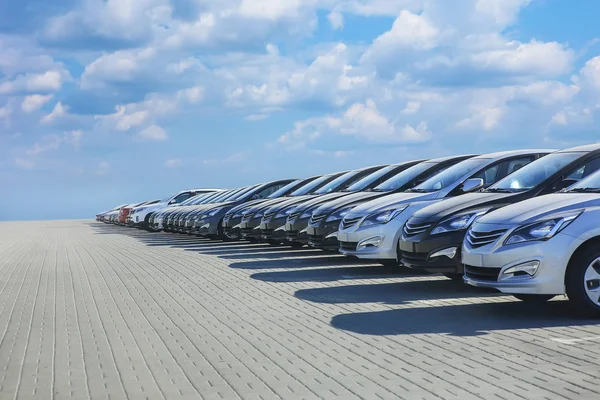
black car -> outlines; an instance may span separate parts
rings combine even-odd
[[[339,249],[339,243],[336,235],[341,221],[348,211],[359,205],[393,193],[403,192],[412,188],[431,177],[452,166],[473,156],[472,154],[434,159],[422,162],[402,171],[370,190],[354,193],[336,200],[330,201],[320,206],[312,212],[307,228],[309,246],[326,249]]]
[[[288,216],[285,224],[286,242],[295,247],[299,247],[308,244],[308,240],[307,227],[313,211],[325,203],[348,196],[354,193],[364,191],[369,191],[392,177],[409,168],[423,161],[424,160],[414,160],[384,167],[368,175],[344,189],[338,192],[332,192],[304,202],[295,207]]]
[[[586,177],[600,168],[600,145],[589,145],[560,151],[545,155],[541,152],[534,156],[542,158],[524,166],[488,188],[481,191],[446,200],[424,208],[413,215],[405,224],[399,246],[402,264],[408,267],[429,272],[440,272],[453,279],[461,279],[463,272],[463,266],[461,262],[461,248],[468,228],[479,217],[493,210],[531,198],[559,191]],[[489,232],[488,236],[466,237],[474,245],[483,245],[496,238],[497,232]],[[508,165],[502,165],[501,168],[511,168],[515,163]]]
[[[300,202],[285,203],[272,207],[265,211],[259,226],[261,233],[261,239],[270,242],[280,243],[286,241],[286,236],[285,225],[288,217],[297,206],[305,201],[310,201],[310,199],[306,199]],[[341,175],[326,185],[314,192],[314,196],[322,196],[334,192],[340,192],[367,176],[387,166],[372,166],[365,168],[349,171]]]
[[[261,240],[261,235],[260,226],[264,213],[268,210],[274,207],[288,208],[300,203],[315,196],[316,191],[325,186],[346,172],[339,172],[332,174],[324,175],[303,186],[292,193],[286,198],[275,199],[267,201],[243,211],[240,226],[241,233],[243,238],[252,241]]]
[[[241,223],[244,212],[252,208],[259,207],[264,204],[270,203],[274,199],[281,199],[290,198],[291,195],[299,189],[319,178],[321,176],[314,176],[309,178],[299,179],[294,181],[283,187],[265,199],[260,199],[245,203],[233,208],[227,213],[223,219],[223,231],[225,236],[230,240],[237,240],[241,238]]]
[[[210,238],[227,240],[227,237],[224,235],[222,222],[225,214],[235,207],[254,200],[263,199],[295,180],[288,179],[264,183],[259,185],[239,196],[226,202],[205,207],[202,213],[194,224],[193,232],[197,235]]]

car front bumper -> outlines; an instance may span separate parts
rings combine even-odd
[[[371,225],[366,227],[358,227],[354,226],[348,229],[341,229],[338,231],[337,238],[340,243],[340,253],[364,259],[368,259],[397,260],[397,251],[398,241],[401,235],[401,230],[409,215],[402,214],[386,224]]]
[[[309,218],[298,218],[292,222],[286,220],[285,226],[286,240],[290,242],[302,243],[303,244],[308,244],[309,238],[307,231],[308,226]]]
[[[493,244],[478,248],[473,248],[467,241],[463,244],[462,255],[462,262],[465,268],[464,281],[469,285],[496,289],[503,293],[514,294],[537,294],[560,295],[565,293],[565,273],[571,257],[576,248],[582,244],[581,240],[560,233],[547,241],[540,241],[504,246],[500,244]],[[533,276],[526,275],[512,276],[504,273],[507,269],[530,262],[540,262],[537,270]],[[504,236],[499,243],[505,241]]]
[[[457,231],[435,235],[430,235],[426,233],[408,237],[402,237],[399,242],[399,247],[402,264],[408,268],[434,273],[444,273],[461,274],[464,272],[461,260],[461,252],[465,231]],[[453,252],[455,256],[445,255],[432,256],[442,251]]]
[[[278,241],[282,242],[286,241],[286,237],[285,224],[288,216],[279,218],[274,217],[270,220],[268,222],[262,221],[259,226],[260,232],[260,238],[264,240],[273,241]]]
[[[307,229],[308,241],[309,246],[329,250],[338,250],[340,246],[337,235],[341,220],[336,221],[327,222],[318,226],[308,225]]]

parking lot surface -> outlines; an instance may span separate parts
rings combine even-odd
[[[198,238],[164,233],[155,234],[88,221],[0,223],[0,399],[100,398],[121,399],[378,399],[600,399],[600,326],[597,321],[571,318],[566,302],[559,298],[543,306],[527,306],[510,297],[466,286],[440,276],[422,275],[353,260],[311,249],[296,250],[262,244],[212,242]]]

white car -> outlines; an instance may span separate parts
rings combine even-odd
[[[464,282],[474,286],[493,288],[512,295],[523,301],[544,302],[558,295],[567,295],[576,312],[586,315],[600,316],[600,223],[600,171],[592,175],[561,193],[551,194],[514,204],[493,212],[476,221],[469,231],[463,245],[462,261],[465,267]],[[600,161],[599,151],[595,160]]]
[[[133,220],[133,225],[146,230],[148,226],[148,220],[151,214],[152,213],[174,204],[179,204],[191,197],[204,193],[214,192],[221,189],[193,189],[179,192],[164,199],[154,204],[135,208]]]
[[[399,261],[399,252],[398,245],[404,224],[414,213],[431,204],[438,201],[489,187],[505,176],[498,175],[499,165],[517,156],[531,154],[535,150],[518,150],[482,155],[465,160],[435,175],[416,187],[405,192],[390,195],[365,203],[350,210],[344,217],[340,225],[337,237],[340,244],[340,253],[358,258],[379,260],[384,263],[393,263]]]

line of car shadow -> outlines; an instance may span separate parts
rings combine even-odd
[[[421,300],[447,300],[441,305],[363,312],[335,315],[330,324],[339,329],[359,334],[374,335],[398,335],[435,333],[462,336],[482,335],[495,330],[500,330],[596,325],[597,321],[576,319],[566,301],[553,301],[543,304],[528,304],[517,300],[474,304],[452,304],[452,299],[506,296],[497,292],[469,286],[441,277],[437,279],[408,279],[402,282],[361,284],[303,289],[295,291],[295,297],[304,301],[327,304],[358,304],[377,303],[395,306]],[[308,248],[294,249],[289,247],[247,242],[218,242],[190,236],[158,234],[129,229],[115,230],[114,226],[97,225],[92,225],[98,234],[124,234],[140,240],[150,246],[164,246],[218,256],[223,259],[236,260],[229,265],[231,269],[262,270],[249,276],[253,279],[273,283],[322,282],[349,281],[405,277],[414,278],[420,274],[411,270],[375,265],[373,263]]]

